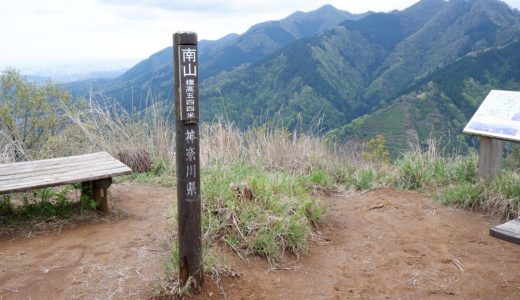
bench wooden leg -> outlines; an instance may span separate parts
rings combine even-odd
[[[108,200],[107,189],[99,188],[94,188],[93,191],[93,198],[97,204],[97,209],[103,213],[106,214],[110,214],[110,208],[108,204]]]
[[[93,181],[92,184],[92,190],[93,198],[96,202],[98,205],[98,210],[99,210],[105,214],[110,214],[110,207],[108,203],[108,189],[110,186],[112,182],[112,178],[105,178],[107,179],[102,179]]]

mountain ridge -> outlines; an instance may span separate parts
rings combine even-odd
[[[324,28],[328,28],[350,18],[362,18],[365,14],[353,14],[339,10],[331,5],[325,5],[313,11],[296,13],[280,20],[264,22],[254,25],[241,35],[229,34],[222,38],[214,41],[203,40],[199,42],[199,58],[201,74],[200,82],[225,70],[229,70],[238,66],[251,63],[303,37],[315,35]],[[166,91],[165,86],[173,88],[172,55],[171,47],[167,47],[162,50],[153,54],[149,58],[142,61],[115,80],[109,81],[101,81],[79,82],[65,85],[76,96],[86,96],[90,87],[110,97],[118,99],[127,109],[130,102],[143,102],[149,95],[150,90],[157,91],[157,96],[161,98],[171,98],[171,91]],[[134,101],[130,101],[130,98],[139,98]]]
[[[342,21],[328,29],[300,38],[283,38],[293,30],[279,25],[287,22],[296,27],[295,20],[305,17],[312,21],[312,14],[296,12],[281,20],[256,24],[242,36],[230,35],[226,46],[200,43],[215,53],[231,47],[238,49],[246,39],[262,39],[270,35],[270,43],[280,38],[278,48],[262,53],[251,49],[252,56],[236,65],[216,67],[215,75],[203,77],[200,95],[203,121],[208,121],[225,116],[242,128],[267,124],[277,124],[291,129],[307,130],[319,125],[322,133],[331,130],[328,136],[337,140],[370,138],[374,132],[362,124],[369,123],[376,128],[380,127],[375,120],[382,124],[401,115],[404,121],[394,123],[396,135],[387,131],[389,142],[397,148],[398,140],[404,145],[415,139],[424,139],[429,125],[414,117],[415,112],[436,124],[448,124],[437,127],[440,132],[460,132],[463,121],[475,107],[463,108],[466,90],[455,90],[446,100],[443,92],[435,93],[425,87],[429,84],[422,81],[435,74],[448,74],[449,67],[463,60],[485,69],[488,65],[466,59],[472,55],[480,57],[486,51],[493,51],[512,43],[520,36],[520,13],[501,1],[493,0],[422,0],[404,10],[385,13],[371,13]],[[171,65],[153,73],[153,81],[146,75],[133,82],[143,91],[143,87],[157,92],[157,99],[171,99],[172,80]],[[457,81],[462,84],[473,85],[467,90],[480,90],[492,81],[475,80],[470,74],[459,72],[467,77]],[[113,81],[106,84],[115,91],[128,91],[128,82],[121,81],[118,88]],[[421,99],[425,94],[433,98],[423,101],[430,113],[416,106],[412,99]],[[501,55],[500,59],[520,69],[520,62]],[[201,73],[205,64],[212,63],[200,52]],[[486,69],[487,75],[496,81],[501,76]],[[326,6],[319,9],[322,13],[335,8]],[[263,43],[262,49],[269,49],[269,43]],[[228,55],[235,56],[241,53],[231,51]],[[146,64],[154,64],[154,56]],[[438,83],[439,87],[446,88],[447,84]],[[511,57],[516,57],[510,52],[504,52]],[[446,120],[448,115],[454,120]],[[478,103],[474,98],[471,103]],[[460,140],[460,133],[455,138]]]
[[[312,127],[312,120],[322,119],[321,125],[324,131],[342,127],[365,115],[369,115],[399,98],[406,91],[431,74],[447,67],[470,54],[502,46],[518,37],[520,32],[520,15],[502,2],[491,0],[464,1],[460,0],[444,1],[429,0],[420,2],[406,10],[387,13],[375,13],[357,21],[346,21],[339,26],[311,38],[298,41],[270,55],[225,79],[208,82],[200,96],[213,115],[221,113],[221,96],[226,103],[226,114],[241,127],[261,125],[267,117],[275,115],[281,124],[291,129],[299,128],[305,130]],[[461,132],[463,121],[467,114],[453,113],[454,122],[450,122],[443,118],[442,111],[437,114],[440,121],[448,124],[442,131]],[[347,134],[340,134],[342,140],[354,137],[370,138],[370,135],[351,136]],[[461,94],[447,102],[460,102]],[[411,131],[408,135],[428,138],[423,134],[416,134]],[[520,61],[509,60],[513,66],[519,67]],[[406,123],[404,127],[410,129],[416,127]],[[406,138],[401,143],[406,144],[413,139]],[[451,105],[447,105],[441,110],[448,110]],[[432,110],[438,109],[431,105]],[[422,15],[415,15],[419,11]]]

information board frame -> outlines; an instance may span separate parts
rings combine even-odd
[[[473,116],[464,128],[463,133],[471,135],[480,136],[515,142],[520,142],[520,92],[516,91],[500,90],[491,90]]]

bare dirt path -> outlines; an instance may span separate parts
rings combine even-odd
[[[329,209],[324,224],[320,230],[329,241],[314,242],[307,253],[296,260],[287,263],[283,269],[271,270],[261,258],[253,258],[246,262],[224,249],[222,254],[227,257],[229,266],[242,274],[240,278],[224,278],[220,281],[221,289],[208,279],[200,299],[520,299],[520,247],[490,238],[488,234],[490,220],[482,216],[441,206],[421,194],[389,189],[383,189],[354,196],[339,195],[323,200]],[[161,259],[167,253],[165,244],[169,237],[171,204],[174,194],[172,189],[124,185],[114,185],[112,193],[116,203],[131,215],[123,221],[88,225],[29,240],[22,237],[9,241],[0,241],[0,299],[96,299],[140,299],[150,297],[152,283],[162,274]],[[384,207],[369,209],[382,203]]]
[[[150,288],[163,272],[160,262],[166,253],[166,244],[169,237],[171,207],[175,197],[174,191],[166,188],[118,184],[111,188],[112,200],[129,214],[128,218],[115,222],[106,222],[84,225],[57,233],[28,239],[21,237],[11,240],[0,241],[0,299],[141,299],[151,297]]]
[[[271,272],[266,271],[265,264],[254,262],[247,267],[237,268],[243,275],[240,282],[231,283],[232,288],[227,288],[229,298],[298,299],[520,299],[520,247],[490,238],[488,232],[490,224],[487,218],[463,211],[458,211],[436,204],[421,194],[386,189],[351,197],[337,196],[328,201],[328,215],[322,233],[331,240],[328,244],[312,246],[309,253],[300,258],[300,263],[288,270]],[[383,208],[369,209],[379,204],[383,204]]]

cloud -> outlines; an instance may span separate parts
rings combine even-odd
[[[176,11],[209,12],[207,11],[216,12],[224,12],[232,10],[232,6],[228,2],[224,1],[211,0],[193,1],[169,0],[100,0],[100,2],[105,4],[120,5],[128,5],[144,7],[165,9],[164,10]]]
[[[520,0],[510,0],[506,1],[510,6],[517,9],[520,8]]]
[[[0,27],[9,30],[0,30],[0,41],[7,41],[0,48],[0,65],[11,65],[56,62],[63,63],[96,59],[126,58],[141,59],[171,44],[171,34],[177,31],[196,31],[201,39],[216,39],[233,32],[241,34],[253,25],[265,21],[282,19],[297,10],[310,11],[328,3],[340,9],[356,13],[364,12],[368,10],[385,11],[392,9],[403,9],[419,0],[365,0],[361,1],[329,0],[192,0],[185,1],[173,0],[52,0],[0,0]],[[506,2],[514,7],[520,7],[520,0],[507,0]]]

